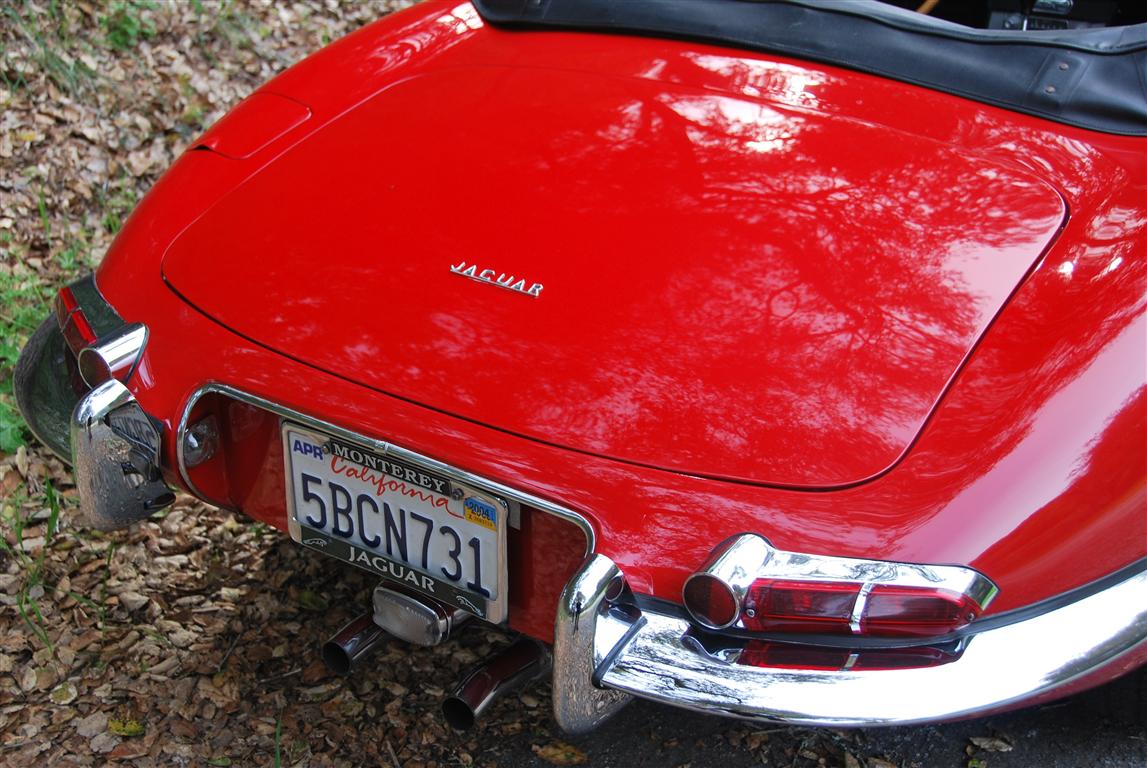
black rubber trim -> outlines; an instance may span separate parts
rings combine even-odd
[[[19,357],[13,375],[13,386],[18,407],[28,427],[36,438],[67,464],[71,464],[70,427],[71,415],[81,396],[73,386],[69,362],[71,353],[58,326],[55,314],[50,314],[41,324],[26,344]]]
[[[482,17],[493,24],[540,29],[551,28],[647,35],[711,43],[802,58],[882,76],[1077,127],[1121,135],[1147,136],[1147,24],[1063,32],[1003,32],[974,30],[898,9],[874,0],[849,0],[845,2],[792,0],[472,0]]]
[[[94,275],[90,274],[75,281],[68,286],[88,323],[98,339],[102,338],[123,328],[126,323],[123,319],[101,294],[96,285]]]
[[[591,676],[591,683],[600,688],[606,687],[603,683],[604,676],[613,666],[617,658],[628,645],[630,640],[646,625],[647,619],[643,616],[639,616],[630,626],[621,638],[605,656],[601,662],[594,670]]]
[[[634,595],[640,609],[689,621],[697,637],[713,640],[764,640],[781,643],[860,650],[954,645],[980,633],[1018,623],[1066,606],[1096,594],[1147,570],[1146,556],[1098,580],[1030,605],[981,618],[963,629],[949,634],[924,640],[917,638],[877,638],[857,636],[787,633],[755,633],[733,628],[719,631],[707,630],[694,623],[683,605],[650,595]]]

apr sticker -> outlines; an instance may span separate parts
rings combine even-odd
[[[495,506],[477,497],[471,496],[464,500],[465,519],[493,531],[497,531],[497,512]]]
[[[305,456],[312,456],[321,460],[324,455],[324,447],[312,444],[295,436],[292,442],[292,452]]]

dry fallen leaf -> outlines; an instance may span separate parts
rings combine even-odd
[[[968,739],[972,744],[979,748],[989,752],[1009,752],[1013,750],[1013,745],[1002,738],[996,737],[973,736]]]
[[[130,612],[134,612],[138,610],[148,603],[149,599],[147,596],[131,590],[120,593],[118,597],[121,605]]]
[[[557,741],[543,746],[535,744],[531,748],[538,757],[554,765],[565,766],[586,764],[588,758],[585,753],[573,746],[563,742]]]
[[[76,725],[76,731],[81,737],[90,738],[104,732],[107,728],[109,718],[107,712],[96,711],[80,720]]]
[[[109,732],[103,732],[93,737],[89,743],[91,750],[96,753],[104,753],[109,752],[117,746],[120,742],[120,738]]]
[[[127,737],[136,737],[144,735],[147,729],[138,721],[134,719],[117,720],[111,718],[108,722],[108,728],[110,732],[118,736]]]
[[[60,705],[66,705],[72,703],[78,697],[78,691],[75,685],[70,682],[64,682],[52,690],[48,698],[54,703]]]

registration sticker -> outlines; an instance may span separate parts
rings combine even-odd
[[[477,497],[471,496],[465,498],[463,503],[465,514],[465,519],[471,522],[476,523],[490,530],[497,530],[497,510],[494,505]]]

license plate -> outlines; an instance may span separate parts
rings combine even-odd
[[[367,444],[347,440],[285,422],[282,429],[286,467],[289,528],[293,539],[303,545],[405,585],[496,624],[506,619],[506,533],[510,518],[508,502],[439,465],[425,466],[405,455],[400,458]]]

